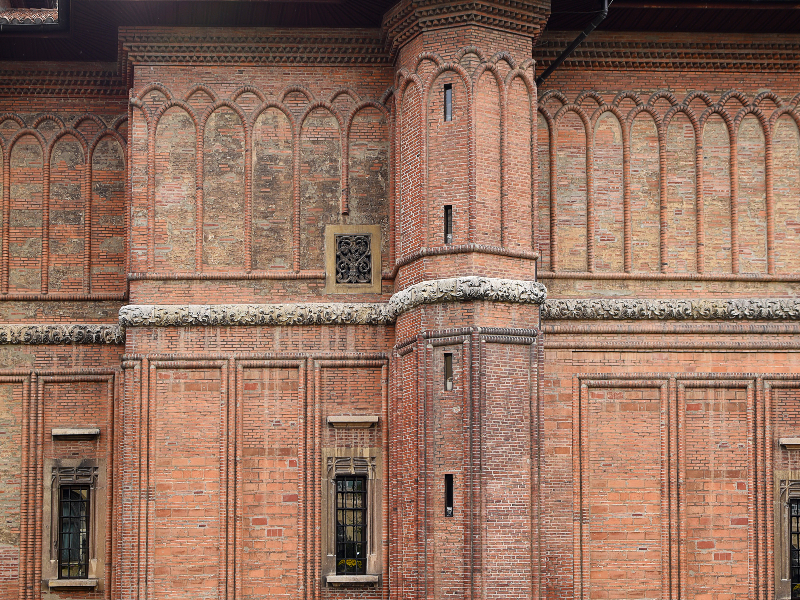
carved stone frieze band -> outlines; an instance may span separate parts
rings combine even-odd
[[[328,303],[272,304],[192,305],[129,305],[120,309],[120,325],[124,327],[151,327],[208,325],[218,326],[241,325],[273,325],[386,324],[394,322],[399,315],[420,305],[448,302],[483,300],[508,303],[541,304],[546,299],[546,290],[542,283],[471,276],[421,282],[393,295],[387,303]]]
[[[444,3],[433,0],[402,0],[385,14],[382,26],[387,38],[387,45],[392,53],[420,32],[463,24],[473,24],[512,32],[531,37],[536,37],[544,27],[550,12],[550,3],[539,0],[467,0]]]
[[[0,325],[0,344],[52,345],[73,344],[124,344],[124,332],[119,325],[95,324],[26,324],[24,325]]]
[[[340,30],[332,29],[308,30],[261,28],[210,28],[194,29],[155,28],[144,30],[134,27],[124,28],[120,29],[120,41],[127,59],[135,64],[167,63],[172,64],[204,63],[227,64],[281,64],[292,63],[341,64],[348,63],[389,64],[390,58],[384,49],[380,29],[356,29]]]
[[[660,33],[657,39],[644,35],[637,39],[627,32],[623,36],[615,32],[597,31],[578,47],[562,65],[560,69],[618,70],[623,69],[695,70],[778,71],[800,71],[800,36],[783,36],[772,38],[765,36],[757,41],[751,36],[730,34],[704,34],[700,36],[677,33]],[[552,63],[575,36],[575,32],[544,32],[535,50],[534,57],[540,70],[544,70]]]
[[[581,320],[608,319],[615,320],[638,319],[665,320],[800,320],[800,299],[716,299],[694,300],[620,299],[550,299],[541,307],[541,318],[546,319]]]
[[[127,96],[127,87],[119,68],[116,63],[70,63],[10,62],[0,63],[0,97],[30,96],[117,97],[123,104]]]

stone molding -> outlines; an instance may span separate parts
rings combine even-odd
[[[40,25],[44,24],[49,25],[58,24],[59,17],[58,13],[58,9],[36,8],[14,8],[0,11],[0,25]]]
[[[33,62],[3,62],[0,68],[0,96],[28,97],[33,96],[106,97],[118,97],[124,103],[127,99],[127,86],[117,63],[64,63],[54,68],[53,63]]]
[[[27,324],[23,325],[0,325],[0,344],[49,345],[78,344],[124,344],[125,339],[124,332],[119,325],[95,324]]]
[[[601,319],[616,320],[640,319],[647,320],[800,320],[800,299],[717,299],[695,300],[619,299],[550,299],[541,308],[541,318],[555,320],[597,320]]]
[[[384,48],[381,31],[377,29],[323,29],[301,30],[269,28],[147,28],[121,27],[119,37],[125,59],[135,64],[191,64],[200,63],[223,64],[348,64],[390,64],[390,59]]]
[[[694,70],[707,71],[732,70],[753,72],[770,71],[800,71],[800,35],[771,35],[754,37],[745,35],[685,34],[659,34],[657,39],[634,39],[628,34],[622,35],[611,32],[595,32],[576,49],[559,69],[612,70]],[[578,32],[544,32],[534,52],[538,68],[541,72],[550,65],[576,36]]]
[[[437,0],[405,0],[400,2],[387,12],[384,17],[382,27],[386,37],[386,46],[393,56],[399,48],[422,31],[431,30],[468,24],[474,24],[515,33],[533,38],[538,37],[545,25],[550,13],[550,3],[536,0],[484,0],[453,2],[445,4]]]
[[[557,299],[544,302],[546,291],[543,285],[535,282],[472,277],[422,282],[394,295],[388,303],[237,304],[227,305],[130,305],[122,307],[119,315],[120,325],[96,324],[44,324],[0,325],[0,344],[42,345],[89,344],[125,344],[125,327],[300,325],[353,324],[380,325],[393,323],[400,314],[423,304],[484,300],[509,303],[540,304],[542,319],[554,320],[800,320],[800,300],[769,299],[675,300],[648,300],[636,299],[614,300],[586,299],[571,300]]]
[[[377,325],[393,323],[400,314],[419,306],[427,304],[481,300],[506,303],[541,304],[546,299],[546,289],[540,282],[512,280],[472,276],[421,282],[393,295],[387,303],[325,303],[269,304],[191,305],[129,305],[121,308],[119,315],[121,327],[207,326],[304,325],[356,324]]]

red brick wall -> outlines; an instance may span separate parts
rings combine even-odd
[[[543,549],[542,583],[550,598],[661,597],[664,590],[687,595],[731,598],[771,589],[772,572],[773,482],[770,454],[774,449],[777,468],[785,468],[788,451],[777,449],[777,438],[800,425],[789,410],[779,415],[777,406],[784,406],[798,383],[796,349],[780,351],[735,350],[726,337],[669,336],[659,341],[652,335],[572,335],[553,333],[556,325],[545,325],[545,371],[542,383],[543,428],[540,544]],[[767,391],[769,380],[776,381],[776,389]],[[635,347],[649,342],[652,348]]]
[[[54,99],[45,109],[53,113],[26,112],[36,108],[35,104],[25,108],[25,112],[9,112],[0,117],[0,151],[3,161],[3,194],[8,196],[8,221],[4,228],[2,292],[32,297],[49,293],[62,298],[79,296],[106,297],[121,297],[126,289],[124,276],[125,248],[124,196],[126,172],[125,161],[127,126],[123,105],[117,100],[108,100],[104,106],[93,106],[91,112],[80,112],[81,108]],[[6,111],[20,110],[13,102],[0,101]]]
[[[539,107],[539,229],[543,271],[599,272],[728,273],[786,275],[797,271],[784,257],[797,251],[797,188],[800,181],[800,145],[797,110],[791,99],[798,92],[789,74],[711,73],[705,79],[696,73],[662,72],[656,82],[649,71],[623,70],[617,76],[607,71],[562,69],[545,82]],[[659,198],[665,198],[659,212]]]
[[[772,594],[772,471],[797,462],[776,440],[797,433],[795,323],[540,322],[538,307],[481,302],[428,305],[403,314],[394,326],[178,327],[130,328],[123,362],[121,346],[2,346],[0,352],[0,598],[41,595],[41,487],[44,459],[79,454],[114,462],[113,526],[103,543],[116,553],[102,593],[115,598],[159,597],[334,598],[586,598],[702,597],[716,600]],[[125,263],[131,265],[131,303],[287,303],[325,300],[322,232],[326,224],[380,224],[382,233],[382,293],[339,296],[334,301],[379,301],[418,281],[462,275],[534,279],[536,249],[551,298],[621,296],[670,299],[796,297],[800,172],[796,77],[790,73],[561,68],[538,93],[532,88],[531,39],[470,25],[421,33],[398,51],[397,62],[249,64],[133,65],[133,119],[128,133],[124,99],[8,99],[0,125],[4,217],[0,315],[5,323],[114,322],[126,290]],[[323,453],[355,447],[381,449],[381,583],[359,590],[322,586]],[[48,430],[79,421],[112,432],[95,442],[51,442]],[[333,429],[327,415],[378,414],[378,426],[360,430]],[[454,206],[454,246],[444,248],[442,215],[445,204]],[[444,517],[444,479],[455,475],[455,516]],[[454,84],[454,119],[443,122],[442,84]],[[443,353],[454,354],[455,389],[443,390]],[[124,395],[116,402],[116,368],[125,366]],[[130,205],[124,210],[126,167],[130,169]]]

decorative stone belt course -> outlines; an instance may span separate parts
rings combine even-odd
[[[713,299],[691,300],[625,299],[550,299],[542,306],[541,315],[542,319],[584,320],[603,319],[619,320],[634,319],[679,320],[695,319],[700,320],[800,320],[800,299]]]
[[[120,325],[124,327],[152,327],[208,325],[297,325],[362,324],[375,325],[393,323],[399,315],[420,305],[448,302],[462,302],[474,300],[541,305],[546,298],[546,287],[539,282],[490,278],[473,276],[426,281],[414,285],[393,295],[387,303],[317,303],[271,304],[185,305],[129,305],[120,309]]]
[[[463,277],[422,282],[398,293],[385,303],[230,304],[226,305],[130,305],[122,307],[119,314],[119,325],[101,324],[38,324],[0,325],[0,344],[50,345],[71,344],[124,344],[126,327],[217,326],[362,324],[377,325],[393,323],[400,314],[420,305],[474,300],[541,305],[541,318],[547,320],[767,320],[800,321],[800,299],[713,299],[691,300],[625,299],[564,299],[546,300],[546,288],[537,282],[475,277]]]
[[[123,329],[119,325],[97,324],[28,324],[24,325],[0,325],[0,344],[56,345],[65,344],[123,344],[125,340]]]

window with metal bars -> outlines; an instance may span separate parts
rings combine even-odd
[[[790,546],[789,550],[790,554],[791,594],[791,599],[800,598],[800,499],[791,499],[789,502]]]
[[[365,477],[351,476],[344,476],[336,478],[336,574],[366,574],[367,540],[367,481]]]
[[[88,577],[89,552],[89,513],[90,486],[61,486],[59,490],[59,546],[58,557],[59,579],[84,579]]]

